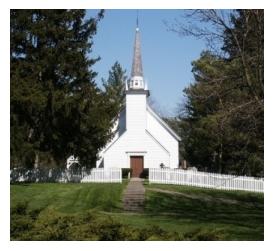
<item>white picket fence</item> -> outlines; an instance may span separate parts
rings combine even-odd
[[[97,182],[100,183],[121,183],[122,181],[122,170],[118,168],[109,169],[105,169],[101,168],[102,169],[92,169],[90,173],[91,174],[84,175],[81,180],[80,182],[83,183]]]
[[[10,171],[10,183],[21,182],[58,182],[62,183],[73,182],[79,182],[86,183],[90,182],[107,183],[122,183],[122,172],[120,168],[112,169],[102,169],[104,168],[98,169],[94,168],[90,171],[80,170],[76,172],[71,172],[67,169],[63,170],[41,170],[37,169],[31,170],[17,170],[15,169]]]
[[[170,184],[194,186],[208,188],[212,188],[230,190],[241,190],[257,192],[263,192],[264,188],[264,178],[259,178],[243,176],[226,175],[220,174],[195,171],[175,169],[161,169],[149,169],[149,182],[152,183]]]

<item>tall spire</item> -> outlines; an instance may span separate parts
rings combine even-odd
[[[136,28],[140,27],[139,26],[138,14],[138,10],[137,9],[137,13],[136,24]]]
[[[133,93],[146,94],[148,97],[150,94],[148,88],[145,88],[145,84],[143,74],[141,51],[140,33],[139,28],[138,12],[137,10],[136,28],[134,46],[133,58],[131,74],[130,78],[127,83],[128,87],[127,89],[127,93]]]
[[[138,13],[137,11],[136,29],[134,46],[134,50],[132,67],[131,76],[132,77],[138,76],[143,77],[142,61],[141,54],[141,50],[140,33],[138,23]]]

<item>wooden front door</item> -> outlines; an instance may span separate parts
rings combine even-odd
[[[130,159],[130,165],[132,172],[132,177],[141,177],[143,170],[143,156],[131,156]]]

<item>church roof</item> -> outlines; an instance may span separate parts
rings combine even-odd
[[[181,141],[181,137],[177,134],[174,131],[164,120],[160,118],[160,116],[155,113],[151,107],[147,104],[147,109],[156,119],[169,133],[173,136],[176,140]]]
[[[143,76],[142,60],[141,53],[141,47],[140,36],[140,32],[138,27],[137,25],[135,36],[133,60],[132,66],[131,77],[138,76],[144,77]]]
[[[126,128],[126,120],[122,120],[120,124],[120,120],[118,118],[118,127],[116,130],[115,134],[116,136],[112,139],[110,143],[106,145],[105,149],[103,151],[104,153],[108,151],[108,149],[124,136],[126,131],[127,131]],[[177,134],[174,131],[163,119],[161,119],[159,115],[155,113],[151,107],[147,104],[147,111],[151,114],[152,114],[154,118],[158,121],[160,125],[168,131],[176,140],[181,141],[181,137]],[[146,129],[145,128],[145,132],[151,136],[167,153],[168,151],[152,134]],[[126,107],[124,107],[121,111],[119,117],[119,118],[126,115]],[[120,133],[120,126],[123,127]]]

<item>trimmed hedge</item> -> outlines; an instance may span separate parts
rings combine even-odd
[[[132,170],[131,168],[122,168],[122,177],[123,179],[127,179],[128,177],[128,173],[130,173],[130,176],[131,178]],[[148,169],[143,169],[143,171],[141,175],[141,178],[148,178],[149,173],[149,169],[147,168]]]
[[[180,233],[166,231],[157,226],[152,226],[145,228],[136,228],[120,222],[107,215],[100,214],[92,210],[81,214],[76,214],[70,215],[61,213],[51,209],[28,211],[27,212],[26,203],[16,205],[11,211],[11,240],[40,241],[45,240],[49,241],[68,240],[73,240],[77,241],[84,240],[110,241],[127,240],[134,240],[138,241],[147,240],[184,240],[187,238]]]

